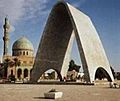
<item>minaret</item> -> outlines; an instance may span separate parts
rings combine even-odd
[[[3,56],[4,56],[8,55],[9,41],[9,37],[10,25],[7,17],[5,17],[5,24],[3,25],[4,31],[3,42],[4,40],[4,49]]]

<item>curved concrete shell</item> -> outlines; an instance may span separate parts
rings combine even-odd
[[[86,15],[80,11],[69,4],[64,2],[58,2],[53,8],[50,14],[43,33],[42,37],[37,53],[33,70],[31,80],[32,82],[36,82],[39,78],[45,71],[49,69],[53,69],[56,70],[60,77],[62,81],[62,78],[67,75],[68,66],[70,59],[72,45],[74,37],[76,37],[79,51],[81,57],[82,65],[84,70],[86,82],[94,82],[96,70],[101,67],[102,68],[107,72],[109,76],[108,80],[113,81],[114,79],[111,71],[110,66],[103,47],[99,37],[95,28],[92,23],[90,18]]]

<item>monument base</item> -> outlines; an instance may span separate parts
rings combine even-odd
[[[44,93],[45,98],[50,99],[54,99],[61,98],[63,94],[63,92],[47,92],[49,93]]]

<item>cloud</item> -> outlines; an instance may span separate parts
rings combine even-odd
[[[87,1],[85,0],[75,0],[77,1],[73,2],[73,4],[75,7],[79,7]]]
[[[15,28],[12,24],[10,27],[10,33],[15,31]]]
[[[26,20],[32,19],[36,19],[38,16],[45,15],[49,12],[49,9],[47,8],[48,0],[26,0],[25,3],[24,7],[25,9],[25,14],[23,18]]]
[[[3,20],[3,19],[7,14],[9,18],[11,23],[15,23],[15,22],[20,20],[21,19],[27,19],[36,18],[36,16],[46,14],[48,11],[48,9],[46,9],[47,7],[48,0],[0,0],[0,19]]]
[[[0,19],[2,19],[7,15],[8,15],[11,22],[13,23],[19,19],[24,15],[24,7],[23,9],[24,0],[0,0]]]

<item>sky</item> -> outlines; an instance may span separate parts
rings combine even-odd
[[[35,53],[36,53],[45,25],[49,14],[54,4],[56,4],[58,0],[0,0],[0,48],[0,57],[2,56],[3,52],[3,39],[2,41],[3,33],[3,25],[5,16],[7,15],[11,25],[10,34],[10,39],[9,52],[11,55],[12,46],[15,41],[21,37],[24,36],[26,37],[32,42],[35,49]],[[97,30],[98,33],[103,44],[107,56],[111,66],[116,70],[114,71],[120,71],[120,61],[119,63],[120,57],[120,0],[64,0],[80,10],[86,14],[91,18],[94,25]],[[71,59],[74,59],[76,63],[81,65],[80,58],[76,42],[75,40],[74,43],[72,50]]]

